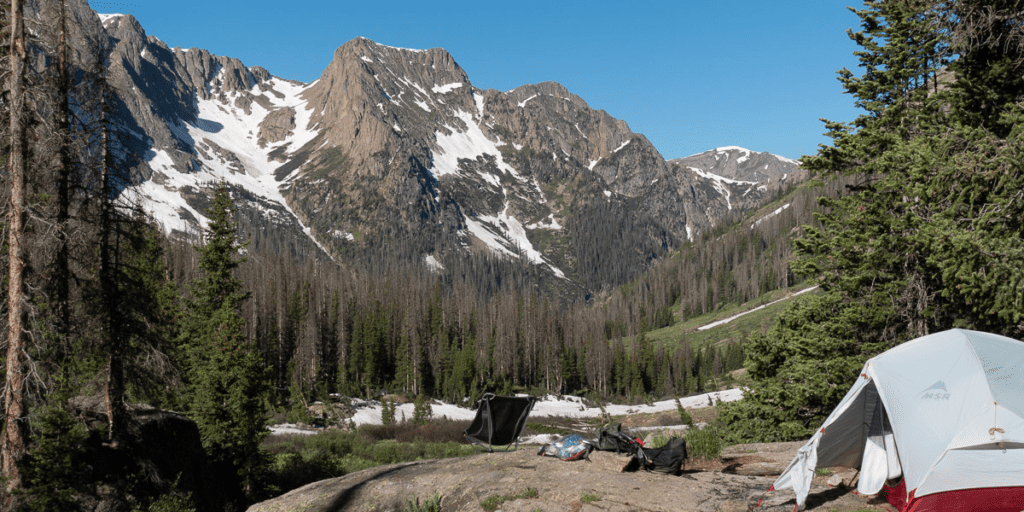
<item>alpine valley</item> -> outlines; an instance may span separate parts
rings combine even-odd
[[[224,182],[231,190],[243,235],[255,247],[302,260],[313,258],[360,260],[385,270],[389,265],[425,265],[439,273],[460,272],[480,261],[499,262],[534,276],[544,289],[572,301],[636,278],[654,260],[717,226],[731,224],[807,177],[794,159],[725,146],[668,162],[646,138],[553,81],[502,91],[477,88],[451,54],[442,49],[415,50],[391,47],[360,37],[339,46],[319,79],[307,84],[272,75],[271,71],[201,49],[171,48],[144,30],[132,15],[88,13],[79,17],[84,31],[102,34],[112,45],[107,80],[114,87],[117,123],[124,148],[141,157],[132,164],[138,181],[130,189],[168,232],[197,233],[214,187]]]

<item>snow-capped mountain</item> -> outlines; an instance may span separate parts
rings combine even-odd
[[[146,32],[131,15],[103,14],[95,18],[113,46],[108,75],[118,97],[118,118],[129,149],[141,156],[137,171],[141,181],[133,189],[168,231],[191,231],[203,224],[209,188],[221,182],[230,186],[252,242],[290,253],[320,251],[335,256],[386,245],[443,273],[449,258],[462,258],[467,251],[529,261],[553,278],[573,280],[591,289],[625,278],[651,260],[718,223],[771,200],[783,185],[805,178],[796,161],[732,146],[667,162],[644,136],[551,81],[504,91],[478,89],[450,54],[443,49],[415,50],[390,47],[360,37],[341,45],[319,79],[307,84],[276,77],[267,70],[198,49],[171,48]]]

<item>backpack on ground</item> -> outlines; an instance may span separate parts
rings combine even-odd
[[[598,437],[595,448],[599,450],[610,451],[635,455],[641,444],[622,430],[620,423],[608,423],[601,427],[598,432]]]
[[[680,472],[684,461],[687,457],[687,452],[685,439],[673,436],[663,448],[640,448],[636,454],[642,468],[646,470],[674,475]]]

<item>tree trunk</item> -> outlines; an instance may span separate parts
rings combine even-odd
[[[114,245],[116,236],[115,231],[112,193],[113,165],[108,147],[109,136],[107,124],[108,108],[105,78],[101,68],[100,128],[101,132],[100,148],[101,182],[100,243],[99,279],[103,296],[105,332],[108,361],[105,388],[105,400],[108,416],[108,437],[111,447],[117,448],[123,434],[125,411],[124,402],[123,327],[119,319],[118,292],[113,259],[115,251]],[[102,67],[104,59],[100,58],[98,65]]]
[[[68,346],[68,339],[70,328],[70,284],[71,280],[69,246],[71,147],[69,95],[71,91],[71,84],[69,75],[67,15],[66,0],[60,0],[60,29],[58,47],[58,77],[56,105],[56,127],[59,153],[57,174],[58,186],[58,208],[55,234],[57,242],[54,280],[55,288],[55,331],[60,344],[59,352],[63,361],[69,357]],[[62,372],[66,372],[70,365],[62,364]],[[65,381],[71,376],[65,374]]]
[[[24,205],[25,166],[24,155],[25,138],[24,109],[25,101],[24,78],[26,55],[24,35],[23,5],[21,0],[11,0],[10,100],[11,152],[10,158],[11,206],[8,225],[9,235],[8,333],[6,369],[6,384],[4,392],[5,421],[0,468],[7,484],[2,506],[6,510],[13,510],[17,508],[12,491],[20,489],[22,484],[19,466],[26,453],[27,425],[25,421],[28,411],[26,400],[26,342],[23,323],[25,319],[23,270],[25,265],[22,244],[24,229],[23,209]]]

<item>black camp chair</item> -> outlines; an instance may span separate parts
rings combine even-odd
[[[493,446],[506,446],[506,452],[512,444],[518,449],[518,439],[526,423],[527,418],[537,398],[533,397],[515,397],[497,396],[491,393],[486,393],[478,402],[477,414],[472,423],[464,432],[465,438],[493,453]]]

